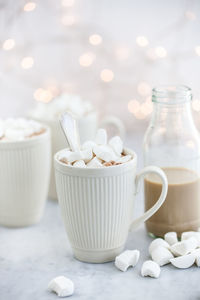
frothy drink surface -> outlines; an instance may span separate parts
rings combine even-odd
[[[162,206],[146,223],[147,231],[157,236],[163,236],[166,232],[173,231],[177,232],[179,237],[182,232],[192,230],[196,231],[200,225],[200,177],[194,171],[184,168],[163,168],[164,171],[168,179],[168,192],[166,200]],[[145,190],[145,209],[147,210],[154,205],[158,198],[161,192],[162,186],[160,180],[157,176],[152,174],[146,177],[144,186]]]

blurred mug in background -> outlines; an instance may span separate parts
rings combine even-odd
[[[51,128],[52,144],[52,155],[53,155],[61,149],[69,147],[61,129],[59,122],[59,118],[62,113],[67,111],[73,114],[73,115],[78,121],[79,130],[80,136],[80,142],[82,143],[88,140],[94,140],[96,133],[98,127],[113,126],[121,137],[124,137],[125,133],[125,128],[121,120],[114,116],[107,116],[99,122],[98,113],[94,108],[92,104],[88,101],[84,101],[81,97],[77,95],[67,94],[63,93],[52,101],[47,103],[38,102],[37,107],[29,113],[29,117],[36,120],[44,123]],[[49,197],[52,199],[57,199],[56,187],[55,182],[54,172],[52,168],[51,175],[49,191]]]

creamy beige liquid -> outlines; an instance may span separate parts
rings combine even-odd
[[[173,231],[177,232],[179,236],[183,231],[197,230],[200,225],[200,178],[195,172],[188,169],[182,168],[163,168],[163,169],[167,176],[168,180],[168,192],[167,197],[164,203],[161,207],[146,223],[147,231],[157,236],[163,236],[166,232]],[[152,207],[157,200],[161,192],[162,185],[160,179],[155,175],[149,175],[145,180],[145,209],[147,210]]]

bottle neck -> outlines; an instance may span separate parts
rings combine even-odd
[[[154,102],[154,107],[152,116],[151,125],[154,126],[166,127],[169,129],[174,130],[179,128],[183,129],[187,128],[187,130],[192,127],[196,127],[195,126],[191,110],[191,103],[189,100],[188,102],[176,104],[169,105],[162,103],[158,103]]]

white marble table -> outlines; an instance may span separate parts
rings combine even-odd
[[[63,275],[72,279],[75,284],[75,294],[70,298],[76,300],[141,300],[145,299],[150,300],[193,300],[200,299],[200,269],[195,266],[186,270],[179,270],[170,265],[162,267],[160,279],[146,278],[141,277],[140,273],[142,262],[148,258],[148,246],[151,239],[146,233],[144,227],[140,227],[134,232],[130,234],[127,243],[126,248],[133,249],[135,248],[141,250],[141,257],[138,264],[135,268],[130,268],[125,274],[115,268],[113,263],[99,264],[90,264],[79,262],[73,258],[69,243],[61,220],[60,211],[57,203],[52,201],[48,201],[43,219],[40,224],[26,228],[16,229],[0,228],[0,300],[43,300],[58,299],[57,295],[47,291],[47,286],[49,281],[56,276]],[[136,205],[138,215],[142,210],[142,195],[141,194]],[[131,143],[134,149],[137,142],[134,138],[135,144]]]

